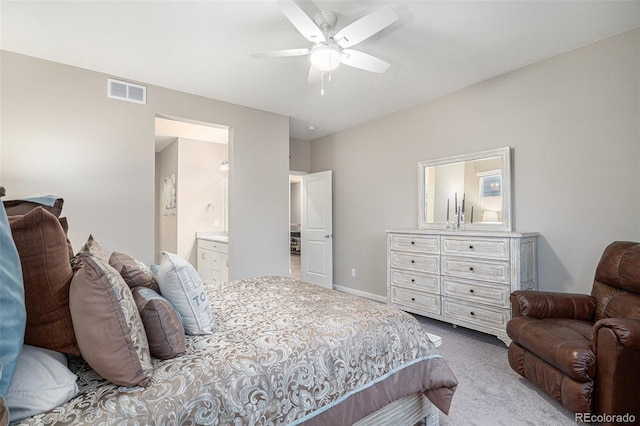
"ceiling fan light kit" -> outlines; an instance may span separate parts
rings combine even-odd
[[[337,16],[334,12],[326,11],[319,12],[312,20],[293,0],[284,0],[277,2],[284,15],[305,38],[313,44],[311,48],[289,49],[251,54],[255,58],[272,58],[310,55],[311,66],[308,79],[309,83],[313,83],[319,80],[324,83],[324,72],[329,72],[337,68],[341,63],[356,68],[372,72],[383,73],[387,70],[390,64],[374,56],[349,48],[361,42],[386,28],[399,18],[391,6],[386,6],[368,14],[343,28],[335,34],[328,33],[337,23]],[[317,75],[318,71],[322,72],[321,76]],[[324,87],[320,92],[324,95]]]
[[[313,47],[310,54],[310,59],[312,66],[322,71],[330,71],[336,69],[341,63],[341,48],[330,41],[325,44],[320,44]]]

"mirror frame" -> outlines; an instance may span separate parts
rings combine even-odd
[[[426,209],[425,190],[425,171],[427,167],[499,157],[501,160],[502,166],[501,170],[502,176],[502,222],[490,223],[476,222],[472,224],[468,222],[464,225],[467,231],[479,231],[483,230],[502,231],[512,231],[512,187],[511,164],[511,147],[502,148],[467,154],[460,155],[432,160],[424,161],[418,163],[419,180],[418,187],[418,229],[436,229],[445,230],[446,223],[442,222],[431,223],[427,223],[426,219],[427,215]]]

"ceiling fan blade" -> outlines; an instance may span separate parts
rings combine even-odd
[[[278,4],[284,14],[302,35],[308,40],[314,43],[326,42],[326,39],[323,33],[314,22],[294,1],[287,0],[285,1],[278,1]]]
[[[308,79],[308,83],[311,84],[317,83],[321,81],[322,79],[322,71],[321,71],[316,68],[312,66],[311,66],[309,70]]]
[[[359,51],[348,49],[343,49],[342,54],[341,61],[343,64],[368,71],[379,73],[384,73],[389,68],[390,64],[376,57]]]
[[[366,39],[382,30],[398,19],[398,16],[390,6],[386,6],[363,17],[342,29],[333,37],[337,44],[343,48],[348,48]]]
[[[304,56],[309,54],[310,50],[307,48],[300,48],[298,49],[291,49],[271,51],[251,53],[253,54],[249,55],[255,58],[278,58],[283,57]]]

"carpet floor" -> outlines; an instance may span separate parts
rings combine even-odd
[[[498,426],[551,426],[576,425],[573,414],[512,370],[508,362],[506,345],[494,336],[459,327],[455,328],[450,324],[416,315],[418,320],[428,332],[441,336],[443,340],[439,350],[460,383],[453,398],[449,416],[440,413],[440,426]]]

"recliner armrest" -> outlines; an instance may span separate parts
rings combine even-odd
[[[592,321],[595,311],[595,300],[592,296],[584,294],[548,292],[526,291],[521,291],[512,292],[510,299],[512,306],[512,317],[521,316],[523,315],[541,319],[544,318],[567,318],[585,321]]]
[[[640,377],[640,364],[638,360],[640,353],[640,319],[620,318],[606,318],[596,322],[593,328],[592,348],[596,353],[597,361],[597,374],[595,378],[595,391],[594,407],[596,413],[630,415],[640,419],[640,393],[638,389],[638,377]],[[613,426],[621,423],[603,422],[603,426]]]
[[[594,325],[593,340],[593,347],[597,349],[598,332],[602,329],[610,329],[618,339],[620,346],[636,350],[640,350],[640,320],[627,318],[606,318],[601,320],[600,320]]]

